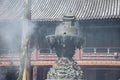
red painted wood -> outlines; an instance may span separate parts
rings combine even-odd
[[[37,66],[33,66],[33,80],[37,80]]]

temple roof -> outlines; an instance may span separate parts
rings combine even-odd
[[[23,16],[23,0],[0,0],[0,21],[3,20],[10,20],[21,19]]]
[[[60,20],[64,14],[65,14],[69,11],[71,10],[73,13],[77,18],[77,19],[81,20],[82,19],[97,19],[114,18],[120,18],[120,0],[33,0],[32,11],[32,19],[37,20]]]
[[[35,21],[57,21],[61,20],[63,16],[71,10],[74,15],[75,15],[78,20],[95,19],[103,19],[116,18],[120,18],[120,0],[32,0],[31,9],[31,19]],[[1,0],[0,3],[0,20],[7,19],[20,19],[22,18],[24,13],[23,12],[23,0]]]

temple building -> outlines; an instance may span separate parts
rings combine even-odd
[[[29,41],[29,47],[28,51],[31,56],[31,62],[30,73],[31,77],[30,80],[45,80],[47,76],[47,73],[50,68],[57,59],[55,52],[55,51],[50,49],[48,43],[46,39],[46,35],[54,34],[55,32],[55,28],[61,24],[62,24],[62,17],[70,11],[75,15],[77,23],[75,25],[79,27],[80,33],[80,37],[82,34],[84,41],[84,45],[83,43],[82,49],[76,49],[75,52],[74,58],[83,71],[84,76],[82,80],[116,80],[120,79],[120,0],[28,0],[28,5],[26,9],[24,3],[27,0],[1,0],[0,3],[0,72],[1,70],[0,75],[3,74],[3,77],[0,76],[0,79],[1,80],[17,80],[18,75],[19,71],[21,49],[22,31],[24,26],[27,26],[23,23],[26,21],[25,16],[27,10],[28,21]]]

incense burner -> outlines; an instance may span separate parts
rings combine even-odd
[[[81,48],[81,46],[83,42],[83,40],[79,33],[79,29],[76,25],[75,27],[75,17],[71,12],[69,13],[63,17],[63,23],[56,27],[55,34],[46,36],[47,39],[49,43],[51,48],[53,49],[54,48],[58,57],[58,59],[55,63],[52,68],[51,67],[47,75],[47,80],[68,80],[66,79],[73,80],[81,80],[83,74],[81,69],[73,59],[74,58],[72,58],[75,52],[76,47],[77,48]]]
[[[68,14],[63,17],[63,23],[56,27],[55,34],[46,36],[47,39],[49,43],[51,48],[53,49],[54,48],[58,57],[65,57],[72,58],[74,54],[75,49],[77,48],[81,48],[81,46],[83,42],[83,40],[79,33],[80,33],[79,30],[80,29],[76,26],[75,25],[75,16],[71,13]]]

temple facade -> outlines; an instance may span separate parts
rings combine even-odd
[[[120,25],[120,0],[28,0],[28,11],[29,31],[29,52],[31,55],[31,65],[30,70],[31,80],[45,80],[47,77],[47,73],[52,66],[53,64],[57,59],[56,55],[54,50],[51,50],[45,36],[47,35],[54,34],[56,26],[59,26],[62,22],[62,17],[70,11],[76,16],[76,20],[77,22],[75,25],[79,27],[80,32],[80,36],[83,36],[84,42],[84,43],[81,49],[76,49],[75,52],[74,58],[83,71],[84,76],[82,80],[116,80],[120,79]],[[20,54],[22,35],[22,27],[24,27],[24,21],[26,20],[24,17],[25,13],[24,0],[4,0],[0,1],[0,67],[0,72],[2,68],[5,71],[1,73],[0,74],[4,74],[4,79],[9,80],[13,80],[17,79],[19,71],[20,59]],[[0,77],[0,79],[4,80],[3,79],[3,77]]]

